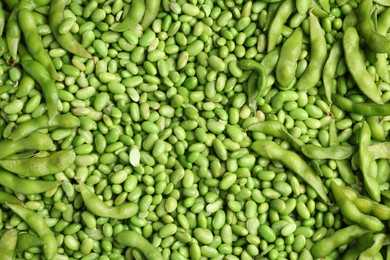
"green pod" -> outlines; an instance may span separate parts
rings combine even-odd
[[[296,88],[301,91],[310,89],[314,87],[320,79],[322,74],[324,65],[328,56],[327,52],[326,41],[321,25],[318,18],[314,14],[310,13],[309,19],[310,23],[310,43],[311,49],[316,51],[311,52],[310,61],[308,66],[302,75],[299,79],[296,84]]]
[[[28,121],[21,124],[11,133],[10,138],[15,141],[19,140],[21,138],[25,137],[38,130],[44,128],[54,127],[65,128],[76,128],[80,126],[80,120],[76,117],[70,114],[61,114],[55,116],[51,121],[48,116],[44,115],[41,116]]]
[[[138,205],[132,202],[124,203],[118,206],[109,207],[94,194],[85,184],[81,183],[79,185],[81,195],[87,208],[94,214],[102,217],[106,217],[118,219],[126,219],[131,217],[135,215],[138,210]]]
[[[0,258],[6,260],[12,260],[14,256],[18,237],[18,233],[17,229],[9,229],[3,233],[0,239]]]
[[[333,250],[354,240],[367,233],[367,230],[357,225],[351,225],[344,228],[338,230],[330,236],[327,237],[317,242],[311,247],[310,251],[314,257],[324,257],[330,254]]]
[[[325,188],[321,181],[319,177],[309,165],[297,154],[293,152],[287,150],[283,148],[274,142],[265,140],[257,140],[250,146],[256,153],[267,158],[277,160],[293,171],[298,175],[308,184],[314,189],[319,196],[324,202],[329,203],[329,199],[325,190]]]
[[[36,177],[48,175],[63,171],[70,167],[74,163],[76,155],[73,150],[64,150],[60,151],[54,152],[44,157],[37,157],[17,159],[0,159],[0,166],[6,170],[16,173],[23,176],[30,177]]]
[[[295,79],[295,72],[297,65],[297,63],[301,53],[303,33],[301,28],[297,28],[299,29],[294,30],[293,34],[285,41],[280,50],[280,57],[277,64],[275,72],[276,76],[276,79],[280,85],[281,88],[284,89],[288,88]]]

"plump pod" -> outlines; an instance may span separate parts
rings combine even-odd
[[[16,175],[12,173],[2,169],[0,169],[0,184],[18,193],[25,194],[39,194],[56,188],[62,183],[59,181],[52,181],[34,180],[17,177]]]
[[[385,36],[379,33],[375,30],[375,26],[373,21],[371,18],[371,10],[373,9],[373,5],[372,0],[362,0],[359,5],[358,10],[359,26],[359,30],[360,34],[366,42],[367,46],[375,52],[382,53],[386,53],[390,51],[390,40]]]
[[[354,154],[355,150],[354,147],[350,146],[340,146],[326,147],[322,147],[310,144],[306,144],[301,147],[302,151],[303,154],[307,157],[313,159],[330,159],[339,160],[346,159],[350,157]]]
[[[44,219],[39,215],[27,209],[22,206],[15,204],[8,204],[9,208],[16,214],[26,222],[37,234],[41,239],[43,243],[43,251],[47,259],[52,259],[55,255],[57,251],[57,243],[54,234],[47,225]]]
[[[133,27],[140,22],[144,16],[146,9],[145,1],[143,0],[139,0],[137,1],[131,2],[131,5],[129,9],[129,12],[122,22],[114,24],[111,26],[111,30],[119,32],[122,32],[127,30]]]
[[[375,231],[379,231],[384,228],[384,224],[377,218],[373,216],[367,215],[361,212],[357,207],[345,194],[345,192],[342,186],[338,184],[334,181],[331,181],[331,187],[332,193],[340,208],[340,210],[344,217],[356,223],[360,226],[369,230]]]
[[[310,47],[313,51],[312,50],[310,60],[308,66],[302,75],[299,79],[296,84],[296,88],[299,90],[308,90],[316,85],[320,79],[322,74],[323,68],[327,58],[327,52],[326,41],[324,33],[318,18],[313,14],[310,13],[309,19],[310,23]]]
[[[322,200],[326,203],[330,203],[326,190],[319,177],[309,165],[297,154],[293,152],[287,150],[283,148],[274,142],[266,140],[257,140],[250,146],[254,151],[260,155],[273,160],[277,160],[293,171],[298,175],[309,185],[314,189]]]
[[[338,230],[331,235],[317,242],[312,246],[310,250],[313,256],[317,258],[328,256],[333,250],[343,245],[347,244],[368,232],[369,231],[357,225],[351,225],[344,228]]]
[[[53,119],[58,113],[58,104],[59,100],[58,91],[55,82],[51,78],[49,73],[43,65],[38,62],[34,60],[26,60],[21,63],[23,67],[28,74],[38,82],[42,89],[43,95],[47,104],[48,114],[49,120],[53,120]]]
[[[353,27],[348,27],[344,33],[343,40],[343,46],[346,64],[356,83],[360,90],[369,98],[374,102],[378,104],[383,104],[380,93],[374,81],[371,76],[366,69],[364,62],[360,53],[359,52],[359,36],[357,30]]]
[[[120,244],[131,247],[139,249],[144,255],[148,260],[162,260],[163,258],[161,254],[151,243],[138,233],[134,231],[123,231],[121,232],[115,236],[115,240]]]
[[[299,58],[301,53],[303,33],[301,28],[297,28],[293,33],[284,43],[281,48],[280,53],[280,57],[276,67],[275,75],[276,73],[276,78],[282,89],[285,89],[292,86],[291,85],[295,78],[295,73],[297,65],[297,62]]]
[[[50,28],[56,40],[61,46],[63,48],[69,52],[82,57],[88,58],[92,58],[92,56],[73,36],[70,32],[63,34],[59,33],[58,29],[61,23],[64,19],[64,10],[68,2],[67,0],[59,0],[57,1],[51,1],[49,11],[49,22]]]
[[[376,179],[374,174],[377,174],[372,172],[371,168],[375,161],[369,151],[368,148],[371,142],[371,132],[367,122],[364,122],[360,130],[359,135],[359,149],[357,154],[358,158],[358,163],[364,179],[364,186],[366,190],[370,197],[376,201],[380,202],[380,191],[379,184]]]
[[[53,151],[55,148],[53,141],[48,135],[38,132],[34,132],[28,136],[15,141],[7,139],[0,141],[0,151],[3,151],[0,155],[0,159],[2,159],[19,152],[31,150],[40,150],[47,151],[45,150]]]
[[[152,24],[156,17],[159,11],[161,4],[161,0],[145,0],[145,4],[146,8],[144,16],[142,20],[141,24],[144,30],[150,26]]]
[[[138,205],[132,202],[124,203],[118,206],[110,207],[108,206],[101,200],[88,188],[86,184],[80,182],[79,186],[81,194],[85,204],[89,211],[98,216],[111,218],[118,219],[127,219],[133,216],[137,213],[138,209]]]
[[[339,108],[345,111],[353,113],[360,114],[366,116],[385,116],[390,115],[390,104],[378,104],[366,102],[355,102],[347,98],[342,96],[339,94],[335,94],[333,95],[332,96],[332,102]]]
[[[278,8],[274,18],[271,23],[268,29],[268,37],[267,48],[268,52],[272,51],[274,49],[278,39],[281,34],[282,28],[284,24],[287,20],[293,11],[295,7],[294,2],[293,0],[287,0],[282,2]]]
[[[75,152],[72,150],[63,150],[54,152],[47,156],[41,157],[37,157],[17,159],[0,159],[0,167],[11,172],[27,177],[38,177],[52,174],[63,171],[70,167],[74,163],[76,156]]]
[[[0,259],[9,260],[15,259],[14,258],[14,257],[18,233],[17,229],[9,229],[1,236],[0,241]]]
[[[76,128],[80,126],[80,120],[75,116],[71,114],[57,114],[51,121],[47,115],[43,115],[25,122],[17,126],[15,130],[11,133],[10,138],[15,141],[27,136],[36,131],[43,128]]]

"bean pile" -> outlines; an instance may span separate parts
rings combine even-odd
[[[0,0],[0,259],[80,259],[84,260],[161,259],[390,259],[390,136],[390,65],[390,0],[44,0]]]

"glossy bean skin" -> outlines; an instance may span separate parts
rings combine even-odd
[[[145,255],[146,259],[154,259],[158,260],[163,259],[163,258],[160,252],[147,240],[138,233],[134,231],[123,231],[115,236],[115,239],[118,243],[123,245],[132,247],[137,248]]]
[[[124,18],[122,22],[112,25],[111,28],[113,31],[122,32],[131,28],[140,22],[144,16],[146,9],[145,1],[143,0],[139,0],[141,1],[136,1],[131,3],[131,6],[128,15]]]
[[[88,209],[93,213],[97,215],[102,217],[106,217],[118,219],[126,219],[132,217],[138,210],[138,205],[134,203],[130,202],[125,203],[118,206],[110,207],[108,206],[102,201],[88,188],[86,184],[80,183],[79,185],[81,194],[83,198],[85,204]]]
[[[371,77],[367,71],[362,58],[359,52],[359,36],[357,30],[352,27],[348,27],[344,33],[343,40],[343,46],[345,57],[346,64],[356,83],[360,90],[369,98],[374,102],[378,104],[383,104],[380,94],[373,79]]]
[[[58,1],[52,1],[50,5],[49,14],[49,24],[52,32],[56,40],[61,46],[63,48],[69,52],[82,57],[88,58],[92,58],[92,56],[73,36],[70,32],[63,34],[59,34],[58,28],[64,19],[64,11],[67,4],[67,0],[60,0]]]
[[[72,150],[63,150],[54,152],[47,156],[43,157],[37,157],[18,159],[0,159],[0,166],[4,169],[26,177],[38,177],[52,174],[63,171],[70,167],[74,163],[76,156],[75,152]]]
[[[330,201],[325,190],[324,186],[321,181],[321,180],[311,167],[298,155],[296,153],[286,150],[275,143],[271,141],[261,140],[257,140],[252,144],[251,148],[257,153],[270,159],[274,159],[279,161],[289,168],[297,174],[308,184],[314,189],[322,200],[327,203]]]
[[[327,53],[326,40],[321,27],[320,23],[318,19],[315,15],[311,14],[310,15],[309,19],[310,23],[310,47],[316,50],[311,56],[309,64],[305,71],[296,84],[296,88],[299,90],[307,90],[315,86],[322,74],[323,68],[326,61],[328,55]]]
[[[46,224],[44,219],[39,215],[34,213],[34,212],[27,209],[22,206],[15,204],[7,204],[13,212],[21,217],[37,234],[41,239],[44,245],[43,250],[44,254],[47,259],[52,259],[57,251],[57,243],[54,234]]]

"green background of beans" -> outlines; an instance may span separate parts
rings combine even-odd
[[[0,8],[0,259],[113,259],[324,259],[357,259],[389,259],[390,178],[390,93],[389,56],[390,0],[25,0],[1,0]]]

